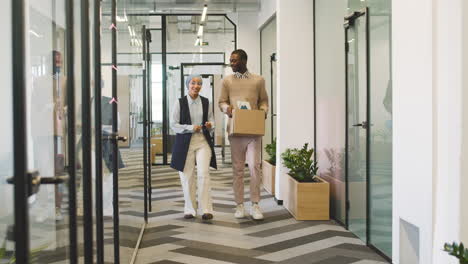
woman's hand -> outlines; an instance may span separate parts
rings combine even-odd
[[[206,129],[211,129],[212,127],[212,123],[210,122],[206,122],[205,125]]]
[[[194,125],[193,127],[193,131],[196,132],[200,132],[202,128],[202,126],[198,125]]]
[[[230,105],[226,110],[226,114],[230,117],[232,118],[232,113],[233,107]]]

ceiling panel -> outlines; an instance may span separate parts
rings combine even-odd
[[[118,3],[118,9],[124,9],[129,13],[153,13],[157,12],[170,13],[201,13],[204,5],[207,4],[209,9],[209,13],[247,12],[258,11],[260,10],[260,0],[120,0]],[[110,0],[106,0],[102,2],[105,8],[110,6]]]

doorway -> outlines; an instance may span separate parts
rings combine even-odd
[[[345,153],[346,179],[346,227],[355,234],[369,246],[384,256],[391,256],[392,240],[392,206],[391,186],[392,182],[391,157],[392,150],[391,143],[391,92],[390,69],[390,53],[382,53],[390,50],[389,27],[389,13],[369,13],[369,7],[355,12],[345,18],[345,63],[346,97],[346,149]]]
[[[368,132],[369,128],[368,117],[368,49],[368,29],[367,8],[366,10],[358,11],[345,18],[345,32],[346,98],[346,156],[345,160],[346,166],[347,212],[346,222],[348,229],[354,233],[364,241],[368,241],[367,234],[368,209],[367,207],[368,201],[367,197],[368,189]]]

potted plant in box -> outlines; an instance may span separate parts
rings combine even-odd
[[[267,191],[271,194],[274,195],[275,191],[275,181],[276,159],[276,139],[273,139],[272,143],[265,146],[265,149],[269,157],[269,159],[267,160],[263,160],[262,164],[263,180],[263,185],[266,191]]]
[[[468,248],[465,248],[463,244],[464,243],[457,244],[459,243],[453,242],[452,244],[446,243],[444,245],[444,251],[457,258],[458,259],[460,264],[468,264]]]
[[[297,220],[329,220],[329,210],[330,198],[329,183],[317,176],[316,175],[318,169],[317,164],[313,159],[314,149],[308,147],[308,142],[300,149],[295,148],[287,150],[281,154],[284,166],[288,168],[286,195],[284,199],[284,205]]]

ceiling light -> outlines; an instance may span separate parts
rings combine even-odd
[[[130,25],[128,25],[128,27],[129,33],[131,37],[134,36]]]
[[[203,27],[201,24],[198,31],[198,34],[197,34],[200,38],[203,34]]]
[[[42,38],[44,36],[39,34],[33,30],[30,29],[29,32],[30,33],[38,38]]]
[[[205,22],[206,17],[207,13],[207,9],[208,9],[207,5],[205,3],[203,10],[202,16],[201,19],[201,23]]]
[[[117,16],[116,17],[116,21],[119,22],[127,22],[127,18],[125,14],[123,17]]]

